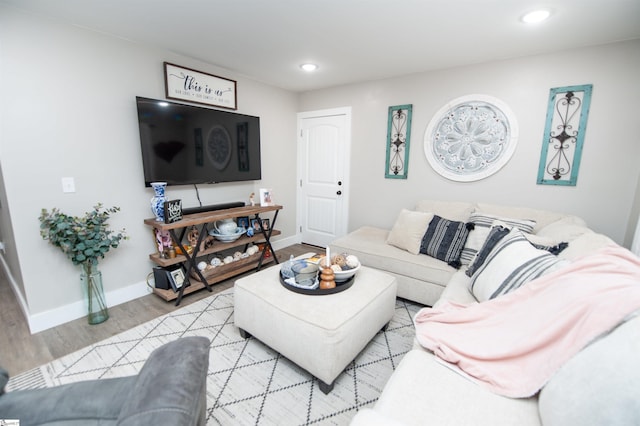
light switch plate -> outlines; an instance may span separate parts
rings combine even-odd
[[[72,177],[63,177],[62,180],[62,187],[63,193],[75,193],[75,185],[74,178]]]

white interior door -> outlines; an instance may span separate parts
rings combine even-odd
[[[298,219],[302,242],[324,247],[336,238],[346,233],[348,222],[348,187],[351,123],[351,108],[340,108],[298,114],[298,213]]]

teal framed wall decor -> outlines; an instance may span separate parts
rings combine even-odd
[[[412,105],[408,104],[406,105],[390,106],[388,110],[388,129],[386,143],[386,166],[385,177],[396,179],[407,179],[408,173],[408,167],[411,129]]]
[[[576,186],[581,158],[593,86],[590,83],[586,85],[569,86],[550,89],[547,113],[537,180],[537,184]]]

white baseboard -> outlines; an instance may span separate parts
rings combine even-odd
[[[27,316],[30,330],[32,334],[51,328],[79,318],[85,317],[87,314],[85,302],[82,300],[47,311]],[[132,284],[126,287],[104,293],[108,307],[115,306],[149,294],[150,290],[145,281]]]
[[[47,311],[31,315],[28,311],[26,303],[2,255],[0,253],[0,261],[7,275],[19,302],[22,310],[28,322],[31,334],[39,332],[65,323],[86,316],[86,307],[84,301],[82,300]],[[109,307],[115,306],[149,294],[151,291],[146,282],[146,281],[132,284],[123,288],[111,291],[105,293],[106,300]],[[300,238],[298,235],[271,242],[275,251],[291,245],[299,243]]]

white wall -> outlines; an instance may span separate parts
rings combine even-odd
[[[637,72],[640,67],[640,40],[603,46],[579,49],[558,53],[431,72],[304,93],[300,98],[299,110],[306,111],[349,105],[353,107],[352,164],[350,211],[350,231],[364,224],[391,227],[400,208],[413,208],[418,199],[467,200],[526,206],[576,214],[584,218],[596,230],[610,236],[619,243],[623,243],[638,182],[640,145],[633,129],[640,111],[637,101],[640,95]],[[505,101],[514,112],[519,124],[520,136],[516,152],[508,164],[496,174],[480,181],[464,183],[450,181],[435,173],[426,160],[423,149],[424,132],[433,115],[448,101],[469,94],[487,94]],[[536,184],[537,175],[550,88],[593,83],[593,93],[577,187],[562,187]],[[408,180],[384,179],[388,106],[413,103],[413,117]]]
[[[57,207],[69,214],[82,214],[98,202],[123,209],[109,221],[114,229],[126,228],[130,238],[100,262],[108,303],[117,303],[145,291],[145,280],[152,267],[147,255],[154,250],[150,229],[143,224],[143,219],[152,216],[149,206],[152,190],[144,187],[135,102],[135,95],[164,99],[163,60],[237,80],[238,113],[261,116],[263,179],[257,182],[199,186],[202,204],[211,204],[232,201],[248,201],[249,194],[262,186],[274,188],[276,202],[285,206],[277,220],[283,238],[295,234],[295,167],[282,167],[281,157],[295,144],[296,94],[256,82],[217,67],[171,53],[41,18],[0,5],[0,124],[0,155],[6,199],[0,210],[2,235],[15,237],[15,246],[5,255],[26,301],[28,314],[40,324],[65,320],[65,316],[82,316],[79,270],[57,249],[40,239],[38,218],[41,209]],[[182,198],[184,206],[197,206],[195,190],[189,186],[168,188],[170,198]],[[76,193],[62,193],[61,177],[75,177]],[[73,314],[64,314],[65,309],[75,310]]]

